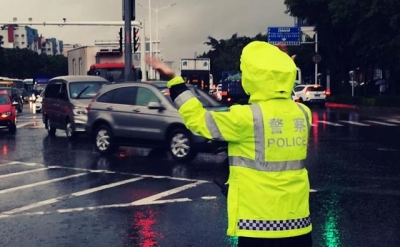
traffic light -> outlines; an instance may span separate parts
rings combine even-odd
[[[123,51],[123,28],[120,28],[119,35],[119,50],[121,54]]]
[[[133,30],[133,51],[135,54],[138,50],[140,45],[139,40],[140,36],[139,38],[139,29],[134,27]]]

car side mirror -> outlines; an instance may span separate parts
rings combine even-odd
[[[161,110],[165,109],[162,105],[161,103],[157,102],[149,102],[148,107],[150,109],[156,109]]]

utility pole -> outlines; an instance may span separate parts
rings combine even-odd
[[[131,41],[132,33],[132,28],[131,21],[135,19],[135,13],[133,13],[133,8],[135,4],[135,0],[123,0],[124,2],[124,8],[123,13],[124,11],[123,17],[125,24],[125,69],[124,73],[125,81],[133,81],[132,64],[132,39]]]

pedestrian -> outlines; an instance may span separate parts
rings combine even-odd
[[[171,98],[176,104],[187,128],[196,133],[210,139],[222,140],[228,142],[228,155],[230,167],[228,183],[229,189],[227,199],[228,226],[227,235],[238,236],[238,247],[244,246],[307,247],[312,246],[312,228],[309,209],[309,181],[304,162],[307,155],[308,136],[311,123],[311,112],[309,108],[290,99],[296,77],[297,69],[293,59],[288,54],[285,46],[277,47],[261,41],[253,41],[243,49],[241,56],[242,85],[245,91],[250,97],[247,105],[234,105],[226,112],[207,111],[186,86],[182,77],[176,76],[172,70],[157,59],[148,57],[147,62],[155,69],[171,79],[168,83]]]

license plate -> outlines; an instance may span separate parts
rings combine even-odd
[[[321,95],[319,94],[315,94],[315,97],[319,97]]]

